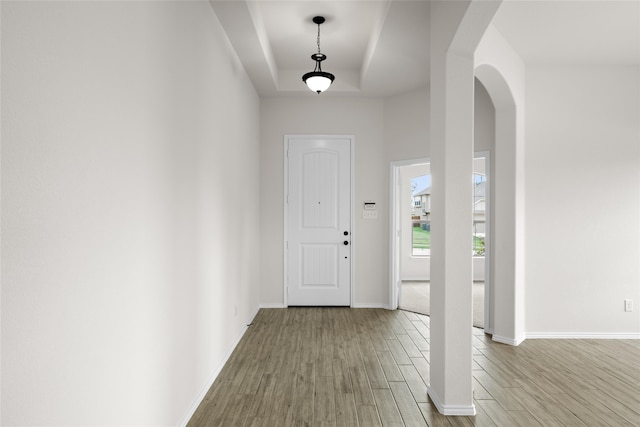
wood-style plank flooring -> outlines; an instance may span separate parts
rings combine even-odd
[[[399,310],[332,308],[261,309],[192,418],[189,426],[431,426],[640,426],[640,342],[632,340],[528,340],[516,347],[495,343],[479,329],[474,329],[473,349],[475,417],[446,417],[439,414],[425,393],[429,379],[429,317]]]

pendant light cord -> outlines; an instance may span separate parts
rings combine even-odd
[[[325,22],[325,18],[322,16],[315,16],[312,21],[318,25],[317,36],[317,42],[318,52],[311,55],[311,59],[315,61],[315,66],[314,71],[304,74],[302,77],[303,82],[312,90],[318,94],[328,89],[334,80],[335,76],[332,74],[327,72],[323,72],[320,63],[326,59],[326,55],[321,53],[320,40],[320,25]]]

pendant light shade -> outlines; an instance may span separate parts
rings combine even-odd
[[[319,94],[320,93],[328,89],[336,77],[328,72],[322,71],[320,63],[326,59],[326,55],[322,54],[320,50],[320,24],[325,23],[325,18],[321,16],[315,16],[312,21],[318,25],[318,31],[317,42],[318,52],[311,55],[311,59],[316,62],[314,71],[306,73],[302,77],[303,82],[309,87],[309,89]]]
[[[329,88],[334,79],[333,75],[329,73],[319,72],[312,72],[304,75],[303,79],[309,88],[311,90],[318,93],[325,91]]]

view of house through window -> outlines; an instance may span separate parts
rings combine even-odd
[[[474,176],[473,224],[473,256],[484,256],[485,252],[485,229],[486,207],[486,176],[483,174],[476,174]]]
[[[411,213],[412,227],[412,256],[430,256],[430,236],[431,228],[430,224],[431,202],[431,174],[417,177],[411,180],[412,192],[412,209]],[[479,257],[483,257],[485,253],[485,229],[486,207],[486,176],[475,172],[473,176],[474,184],[473,209],[473,256]]]
[[[430,256],[430,220],[431,198],[431,174],[416,177],[411,180],[412,194],[412,209],[411,213],[412,225],[412,256]]]

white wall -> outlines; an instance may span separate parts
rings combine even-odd
[[[355,135],[355,182],[353,243],[354,247],[354,306],[388,306],[388,245],[389,216],[388,211],[389,189],[389,165],[386,158],[383,136],[383,103],[381,99],[331,97],[330,94],[317,95],[310,92],[307,97],[295,98],[265,98],[261,104],[261,194],[260,199],[261,251],[261,304],[280,307],[283,303],[283,167],[283,135],[288,134],[332,134]],[[365,199],[377,202],[378,220],[363,220],[362,209]]]
[[[430,143],[429,126],[429,92],[427,87],[408,93],[384,99],[384,135],[387,154],[389,161],[407,160],[425,158],[429,156]]]
[[[258,306],[258,214],[244,208],[259,198],[259,100],[207,2],[2,2],[2,426],[176,425],[188,415]]]
[[[526,195],[527,217],[526,320],[527,336],[572,333],[592,334],[607,333],[640,333],[640,70],[638,66],[530,66],[527,70],[527,120]],[[635,312],[624,313],[624,299],[634,299]]]
[[[478,79],[475,79],[474,94],[474,152],[488,151],[492,153],[495,148],[495,109],[491,99],[486,89]],[[476,168],[475,163],[473,168]]]

